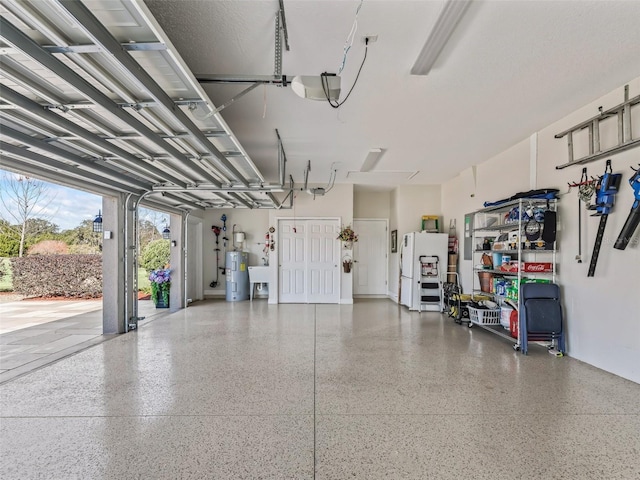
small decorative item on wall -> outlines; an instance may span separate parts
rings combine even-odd
[[[349,250],[353,248],[353,243],[358,241],[358,236],[353,230],[350,225],[347,226],[340,229],[339,236],[336,238],[344,243],[344,248]]]
[[[343,268],[345,273],[350,273],[353,265],[353,261],[351,257],[349,255],[345,255],[343,258]]]
[[[397,253],[397,230],[393,230],[391,233],[391,253]]]

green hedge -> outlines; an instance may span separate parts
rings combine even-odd
[[[142,252],[139,263],[141,267],[146,269],[148,273],[154,270],[165,268],[165,266],[169,264],[170,256],[170,244],[169,240],[163,239],[160,239],[149,242]]]
[[[11,259],[14,292],[29,297],[56,297],[79,298],[93,298],[102,296],[102,255],[77,255],[54,255],[32,256]]]

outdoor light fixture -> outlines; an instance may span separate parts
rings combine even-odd
[[[102,232],[103,230],[103,221],[100,209],[98,215],[94,218],[93,223],[93,232],[98,233]]]
[[[170,239],[170,230],[168,226],[165,226],[164,230],[162,232],[162,238],[166,240]]]
[[[427,75],[432,68],[470,3],[470,0],[447,0],[442,9],[436,22],[411,71],[411,75]]]

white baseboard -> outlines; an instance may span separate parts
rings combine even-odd
[[[205,289],[203,294],[207,297],[224,297],[226,296],[226,292],[225,290],[211,289]]]

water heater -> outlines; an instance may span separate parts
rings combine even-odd
[[[232,251],[226,253],[226,301],[239,301],[248,300],[250,291],[249,286],[249,278],[247,265],[248,263],[248,252]]]

